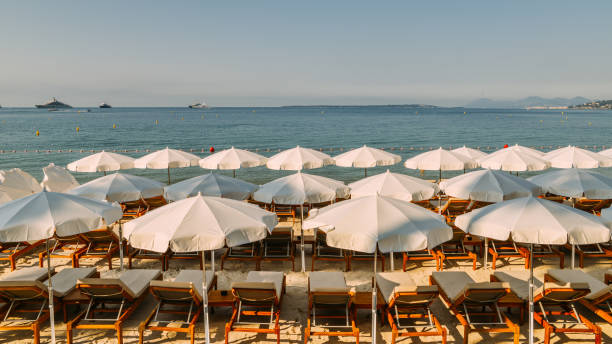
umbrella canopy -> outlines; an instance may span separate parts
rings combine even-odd
[[[529,178],[527,180],[540,186],[544,192],[573,198],[584,197],[591,199],[612,199],[612,178],[608,177],[596,172],[574,168],[562,169],[549,172]]]
[[[169,248],[175,252],[188,252],[210,250],[222,248],[226,245],[230,247],[264,239],[278,223],[276,215],[253,205],[244,202],[216,197],[211,197],[198,195],[180,201],[174,202],[150,212],[124,225],[124,236],[133,247],[159,252],[164,252]]]
[[[268,159],[263,156],[246,150],[238,149],[231,147],[230,149],[224,150],[213,154],[203,159],[199,160],[200,167],[207,169],[234,170],[242,168],[250,168],[265,165]]]
[[[531,197],[524,197],[487,206],[459,216],[455,220],[455,225],[468,233],[497,240],[507,240],[511,237],[514,241],[524,243],[560,245],[567,243],[579,245],[598,243],[610,240],[610,232],[597,216],[565,205],[543,199]]]
[[[467,199],[484,202],[499,202],[519,197],[536,196],[542,193],[541,188],[537,185],[518,177],[514,176],[509,173],[486,169],[472,172],[449,179],[440,183],[440,189],[444,191],[447,195],[463,199]]]
[[[329,231],[327,235],[327,243],[332,246],[344,249],[370,253],[375,252],[377,245],[381,252],[392,252],[414,251],[432,248],[451,239],[452,235],[452,230],[446,223],[443,217],[419,206],[408,202],[389,197],[375,195],[362,197],[341,202],[319,209],[311,210],[309,218],[304,221],[304,229],[319,228],[325,231]]]
[[[387,152],[383,150],[366,146],[365,144],[363,147],[357,148],[333,157],[337,166],[345,167],[368,168],[379,166],[386,166],[393,165],[401,161],[401,156]]]
[[[88,156],[68,164],[67,166],[68,170],[75,172],[106,172],[134,168],[134,160],[136,159],[127,156],[115,153],[102,151]]]
[[[68,192],[69,194],[76,195],[93,199],[102,200],[121,203],[156,197],[163,195],[164,184],[148,178],[119,173],[115,173],[110,175],[98,178],[73,189]]]
[[[607,157],[612,158],[612,148],[608,148],[610,149],[603,150],[597,153],[599,154]]]
[[[537,171],[546,169],[550,167],[550,163],[542,157],[542,153],[533,149],[517,145],[506,148],[503,148],[490,154],[485,157],[478,160],[481,167],[495,170],[514,171],[512,172],[525,171]]]
[[[260,202],[281,204],[288,205],[300,205],[308,203],[313,204],[333,201],[338,198],[347,198],[350,194],[350,189],[342,182],[328,178],[299,172],[285,177],[279,178],[261,186],[253,195],[253,199]]]
[[[462,147],[451,150],[451,152],[459,153],[472,159],[475,160],[485,157],[487,154],[479,150],[464,146]]]
[[[476,168],[478,167],[478,163],[465,155],[439,148],[439,149],[426,152],[413,157],[405,161],[404,165],[406,168],[424,170],[460,170]]]
[[[311,149],[298,146],[297,147],[283,151],[269,158],[266,164],[269,169],[280,170],[297,170],[318,168],[334,164],[334,160],[327,154]]]
[[[42,182],[40,183],[41,187],[47,191],[58,192],[66,192],[80,185],[73,176],[64,168],[50,163],[49,165],[43,168],[43,172],[44,176]]]
[[[0,186],[13,189],[16,193],[18,189],[21,197],[42,191],[42,187],[40,185],[37,180],[28,173],[18,168],[14,168],[7,170],[0,170]]]
[[[233,178],[217,174],[211,173],[188,179],[172,185],[164,187],[164,196],[167,200],[176,201],[200,194],[206,196],[214,196],[239,200],[245,200],[251,197],[253,193],[259,188],[257,185]]]
[[[430,199],[439,192],[438,185],[421,179],[397,173],[391,173],[388,169],[386,172],[366,178],[360,180],[348,185],[351,190],[351,197],[356,198],[375,195],[379,195],[407,201],[418,201]]]
[[[198,162],[200,158],[193,154],[173,149],[167,148],[151,153],[139,158],[134,161],[134,168],[160,169],[179,168],[193,166],[197,166]]]
[[[52,192],[41,192],[0,205],[0,242],[17,242],[47,239],[56,234],[61,237],[82,233],[111,224],[120,219],[123,214],[119,206],[78,196]]]
[[[603,155],[573,146],[570,146],[554,150],[544,155],[544,159],[550,162],[552,167],[561,168],[584,168],[586,169],[604,167],[612,167],[612,159]]]

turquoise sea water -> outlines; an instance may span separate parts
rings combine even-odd
[[[364,144],[380,148],[391,149],[405,159],[420,152],[442,146],[446,148],[465,145],[489,152],[500,148],[505,144],[520,144],[546,151],[570,144],[589,148],[597,151],[612,145],[612,111],[531,110],[440,108],[397,106],[348,106],[342,107],[218,108],[194,110],[182,108],[131,108],[93,109],[89,112],[77,112],[82,109],[52,112],[30,108],[0,108],[0,158],[0,169],[19,167],[41,179],[42,168],[51,162],[61,166],[90,154],[90,150],[129,150],[128,155],[136,157],[167,146],[193,152],[202,157],[207,156],[209,147],[213,146],[218,151],[231,146],[253,150],[267,156],[296,145],[323,150],[333,156]],[[288,171],[272,171],[262,167],[237,171],[237,177],[252,182],[261,183],[292,173]],[[307,171],[348,182],[357,180],[363,176],[363,170],[335,167]],[[198,167],[171,170],[173,182],[208,172]],[[125,173],[148,176],[166,182],[166,170],[129,170]],[[388,169],[418,176],[420,172],[405,169],[401,163]],[[75,173],[80,182],[90,180],[102,174]],[[369,170],[369,175],[385,171],[386,166]],[[438,172],[426,172],[421,177],[434,179]],[[462,172],[448,172],[444,175],[448,177]],[[603,169],[604,173],[612,175],[612,171]]]

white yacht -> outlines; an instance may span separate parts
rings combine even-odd
[[[37,108],[55,109],[59,109],[72,108],[72,106],[57,100],[54,96],[50,101],[44,104],[39,104],[34,106]]]
[[[111,105],[104,102],[102,102],[99,106],[99,108],[112,108],[112,106]]]
[[[190,105],[188,107],[192,109],[204,109],[208,108],[208,106],[203,100],[202,102],[198,102]]]

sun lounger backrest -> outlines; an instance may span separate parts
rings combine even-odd
[[[510,284],[503,282],[481,282],[479,283],[468,283],[463,290],[462,295],[457,299],[459,300],[463,299],[462,302],[477,303],[494,303],[509,293]]]
[[[94,298],[114,300],[120,300],[125,297],[132,297],[123,288],[119,279],[95,278],[86,278],[77,281],[77,286],[82,293]]]
[[[40,281],[45,280],[48,276],[48,272],[47,268],[39,267],[26,267],[28,268],[23,268],[4,274],[0,277],[0,281],[33,281],[37,280]],[[52,268],[51,273],[54,274],[54,268]]]
[[[98,229],[91,231],[80,234],[88,241],[91,242],[106,242],[117,241],[117,239],[114,235],[111,230],[105,228],[103,229]]]
[[[590,293],[584,298],[591,300],[597,299],[603,296],[609,295],[612,298],[612,288],[596,278],[581,270],[563,269],[549,269],[547,273],[548,280],[552,279],[561,282],[559,283],[580,282],[587,283],[590,290]]]
[[[198,302],[198,303],[202,301],[202,297],[195,287],[192,282],[159,281],[150,281],[150,287],[151,293],[162,300],[169,301],[188,301],[193,300]]]
[[[438,297],[439,292],[437,286],[418,286],[404,287],[395,287],[393,298],[392,296],[392,303],[398,306],[407,305],[428,304]]]
[[[232,285],[232,291],[235,297],[236,297],[242,301],[252,303],[277,303],[278,299],[278,295],[276,295],[276,291],[274,283],[268,282],[234,282]]]
[[[551,302],[555,303],[562,302],[570,302],[578,300],[589,294],[590,290],[588,284],[579,282],[561,284],[553,282],[545,282],[544,287],[542,292],[534,297],[534,301]]]
[[[51,281],[52,279],[53,291],[54,295],[58,297],[63,297],[67,295],[75,289],[78,280],[94,276],[97,272],[95,267],[89,267],[87,268],[66,268],[62,270],[56,274],[52,276]],[[43,284],[48,287],[48,281],[44,281]]]
[[[4,299],[5,301],[22,300],[43,299],[48,298],[47,287],[39,281],[0,281],[0,299]]]

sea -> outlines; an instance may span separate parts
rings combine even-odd
[[[202,157],[209,156],[211,146],[216,151],[234,147],[255,151],[267,157],[297,145],[320,150],[332,156],[363,145],[381,148],[400,155],[404,159],[437,147],[456,148],[465,145],[488,153],[509,145],[519,144],[546,151],[569,145],[575,145],[597,151],[612,147],[612,111],[444,108],[427,106],[302,106],[280,107],[218,107],[207,109],[169,108],[77,108],[51,112],[45,109],[25,108],[0,108],[0,169],[21,168],[41,181],[43,167],[51,163],[64,166],[73,161],[102,150],[113,151],[136,157],[167,147],[188,151]],[[364,169],[330,166],[304,172],[325,176],[349,183],[364,177]],[[294,172],[269,170],[265,167],[237,170],[236,177],[256,184],[262,184]],[[439,172],[408,170],[401,164],[368,169],[368,176],[389,170],[428,179],[436,179]],[[171,169],[172,183],[209,172],[197,167]],[[121,172],[153,178],[162,182],[167,182],[167,170],[132,169]],[[100,177],[103,173],[73,173],[80,183]],[[442,178],[449,178],[464,171],[445,171]],[[600,169],[602,173],[612,176],[612,169]],[[233,171],[216,171],[231,176]],[[524,172],[522,177],[536,174]]]

